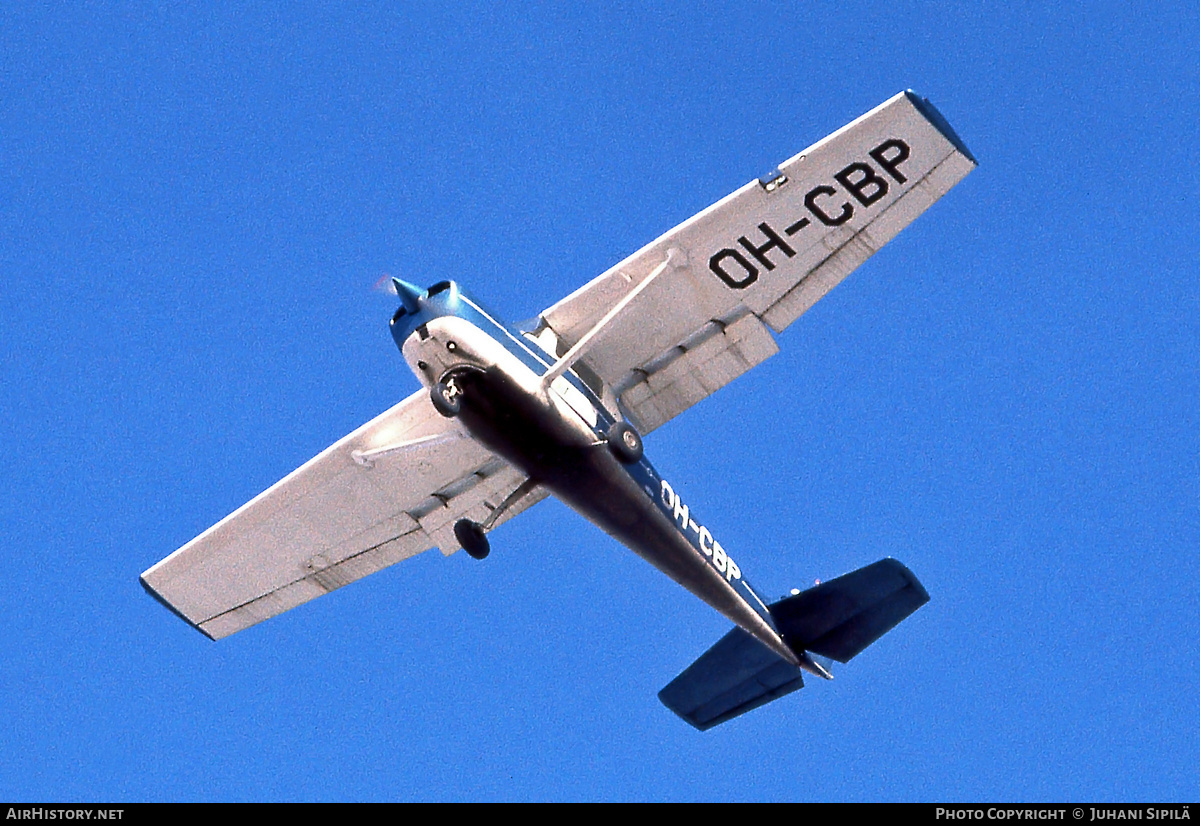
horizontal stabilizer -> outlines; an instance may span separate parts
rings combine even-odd
[[[898,561],[888,558],[768,606],[780,636],[811,671],[829,679],[827,658],[846,663],[929,600],[928,594],[913,574]],[[742,629],[733,629],[660,692],[658,697],[666,706],[699,730],[706,730],[803,687],[801,669],[788,663]]]
[[[669,708],[697,729],[705,730],[803,687],[803,682],[800,669],[791,665],[740,628],[734,628],[659,693],[660,700]]]
[[[902,564],[894,559],[887,558],[770,605],[770,610],[781,636],[794,651],[806,650],[844,663],[854,657],[928,601],[930,597],[915,576]]]

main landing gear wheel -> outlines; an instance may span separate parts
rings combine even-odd
[[[441,415],[447,418],[455,418],[461,410],[462,394],[457,384],[451,379],[450,381],[440,382],[431,388],[431,399],[434,407]]]
[[[607,443],[610,450],[618,460],[624,464],[634,464],[640,461],[643,455],[643,446],[641,437],[634,428],[623,422],[616,422],[609,429],[607,433]]]
[[[490,551],[490,544],[481,526],[477,523],[471,520],[463,518],[458,520],[455,524],[453,530],[457,540],[468,554],[475,559],[481,560],[487,557]]]

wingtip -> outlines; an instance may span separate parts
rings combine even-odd
[[[907,89],[903,94],[934,127],[966,158],[977,167],[978,162],[957,133],[941,113],[928,99],[921,96],[911,89]]]
[[[139,576],[139,582],[145,591],[159,603],[173,614],[201,633],[209,639],[214,641],[217,639],[203,628],[195,623],[183,614],[155,589],[146,579],[146,572]]]

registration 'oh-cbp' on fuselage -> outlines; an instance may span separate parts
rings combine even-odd
[[[830,660],[849,661],[929,599],[922,585],[903,564],[888,558],[768,605],[749,583],[743,562],[643,455],[642,437],[777,352],[775,337],[974,168],[976,161],[934,106],[905,91],[686,221],[540,314],[528,331],[507,326],[450,280],[425,288],[393,280],[400,306],[390,322],[393,338],[424,388],[349,435],[141,575],[146,589],[190,624],[217,640],[432,547],[482,558],[489,554],[489,532],[551,493],[727,617],[736,626],[658,694],[663,703],[700,730],[709,728],[802,687],[802,670],[829,679]]]

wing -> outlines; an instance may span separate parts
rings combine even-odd
[[[460,548],[452,532],[454,521],[465,516],[481,522],[526,480],[523,474],[455,428],[453,421],[436,414],[425,392],[421,390],[341,440],[144,573],[141,580],[148,590],[175,612],[214,640],[224,637],[437,545],[447,556]],[[496,525],[546,497],[544,489],[536,488],[505,510]]]
[[[784,329],[977,166],[972,156],[931,103],[906,91],[782,164],[770,178],[753,181],[669,232],[542,313],[542,332],[552,331],[561,356],[670,256],[671,264],[616,316],[590,346],[580,364],[601,380],[605,397],[616,396],[644,433],[653,430],[779,350],[770,331]]]

